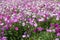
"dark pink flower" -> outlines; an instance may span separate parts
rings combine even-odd
[[[55,29],[56,33],[60,33],[60,27],[56,27]]]
[[[35,32],[37,32],[37,29],[32,30]]]
[[[41,27],[36,27],[38,28],[34,29],[34,32],[41,31],[45,29]]]
[[[59,27],[59,24],[54,24],[54,27]]]

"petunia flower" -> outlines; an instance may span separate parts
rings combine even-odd
[[[59,27],[59,24],[54,24],[55,27]]]
[[[2,37],[1,40],[7,40],[7,37]]]
[[[15,27],[15,30],[18,31],[20,29],[17,27]]]
[[[52,30],[50,29],[46,29],[47,32],[52,32]]]
[[[33,32],[37,32],[37,29],[34,29]]]
[[[55,34],[58,36],[60,36],[60,33]]]
[[[27,35],[22,35],[23,38],[27,37],[25,36]]]
[[[44,28],[40,27],[38,27],[37,30],[40,31],[44,30]]]
[[[59,38],[54,39],[57,40],[59,40]]]

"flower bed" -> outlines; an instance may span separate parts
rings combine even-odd
[[[51,0],[16,0],[18,1],[14,0],[1,0],[0,3],[0,40],[59,40],[60,36],[60,2]]]

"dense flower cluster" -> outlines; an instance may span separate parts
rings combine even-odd
[[[59,32],[60,34],[60,25],[58,24],[52,24],[50,25],[54,25],[50,27],[47,31],[48,32],[56,32],[56,35],[59,36],[60,36]]]
[[[58,21],[58,20],[60,20],[60,2],[52,1],[52,0],[18,0],[16,1],[16,0],[3,0],[0,2],[0,30],[1,30],[1,34],[2,34],[2,36],[4,36],[4,30],[9,30],[11,27],[13,27],[13,25],[14,23],[22,23],[22,26],[25,26],[28,25],[29,27],[32,26],[32,27],[36,27],[36,29],[33,31],[36,32],[36,30],[41,31],[45,29],[41,27],[39,27],[38,23],[46,21],[49,20],[51,18],[55,17],[56,20]],[[59,24],[51,24],[50,26],[53,27],[54,26],[56,31],[53,30],[54,32],[56,32],[57,36],[60,36],[60,27],[59,27]],[[53,32],[50,29],[46,29],[47,32]],[[18,31],[19,29],[18,27],[15,27],[15,30]],[[26,37],[23,35],[23,37]],[[3,37],[4,39],[7,39]],[[31,25],[29,26],[29,25]]]

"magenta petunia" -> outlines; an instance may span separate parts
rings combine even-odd
[[[44,30],[44,28],[40,27],[38,27],[37,30],[40,31]]]

